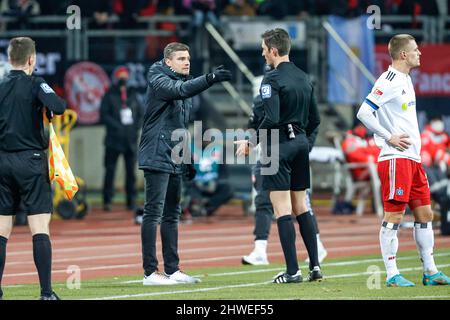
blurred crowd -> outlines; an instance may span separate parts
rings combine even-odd
[[[109,16],[116,15],[120,18],[119,27],[131,28],[137,25],[135,18],[141,16],[150,16],[156,14],[179,15],[192,15],[196,18],[208,16],[212,19],[216,19],[222,15],[235,16],[269,16],[278,19],[288,16],[329,15],[329,14],[350,17],[361,15],[366,12],[366,8],[371,5],[379,5],[382,14],[403,15],[448,15],[449,0],[339,0],[332,1],[320,0],[177,0],[136,0],[132,1],[118,0],[63,0],[59,1],[47,0],[0,0],[0,14],[4,16],[18,17],[23,22],[27,17],[39,15],[66,15],[66,10],[69,5],[78,5],[82,10],[82,15],[86,17],[92,17],[98,25],[106,24]]]

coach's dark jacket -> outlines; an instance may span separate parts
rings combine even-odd
[[[174,130],[179,129],[186,129],[188,125],[190,113],[192,106],[192,97],[196,95],[210,87],[205,75],[192,79],[187,76],[180,75],[171,70],[162,60],[152,65],[149,70],[148,75],[148,84],[146,96],[146,108],[139,150],[138,160],[140,169],[144,169],[176,174],[183,174],[184,166],[174,163],[171,158],[172,148],[180,142],[175,141],[171,141],[171,135]]]

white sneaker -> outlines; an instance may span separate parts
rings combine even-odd
[[[190,276],[179,270],[174,273],[170,275],[165,274],[167,275],[170,280],[174,281],[177,283],[191,284],[196,283],[200,283],[201,281],[200,279]]]
[[[259,254],[254,251],[253,251],[247,256],[243,256],[242,259],[242,264],[247,265],[269,265],[269,262],[267,258],[267,255],[263,255]]]
[[[322,246],[324,245],[319,245],[318,248],[318,257],[319,263],[323,263],[321,262],[326,258],[327,254],[327,250]],[[305,259],[306,264],[307,263],[309,263],[309,257]]]
[[[173,285],[178,284],[178,282],[169,278],[168,276],[162,273],[156,271],[151,274],[152,275],[146,276],[144,274],[143,285]]]

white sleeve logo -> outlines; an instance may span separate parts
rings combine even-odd
[[[266,85],[262,85],[261,90],[261,95],[263,99],[266,99],[271,97],[271,86],[268,84],[264,84]]]
[[[55,93],[53,89],[46,83],[41,83],[41,85],[40,86],[43,91],[48,94],[51,93]]]

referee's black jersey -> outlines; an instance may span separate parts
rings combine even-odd
[[[42,78],[28,75],[25,72],[17,70],[12,70],[0,83],[0,151],[9,152],[15,152],[27,150],[47,150],[49,143],[48,136],[44,135],[43,120],[43,106],[50,110],[55,114],[63,114],[66,108],[66,102],[58,96]]]
[[[264,116],[258,129],[282,129],[287,125],[291,123],[297,133],[306,133],[307,137],[311,135],[320,123],[320,118],[314,93],[313,87],[307,74],[298,68],[291,62],[281,62],[276,69],[266,73],[261,85],[260,93],[264,106]]]

